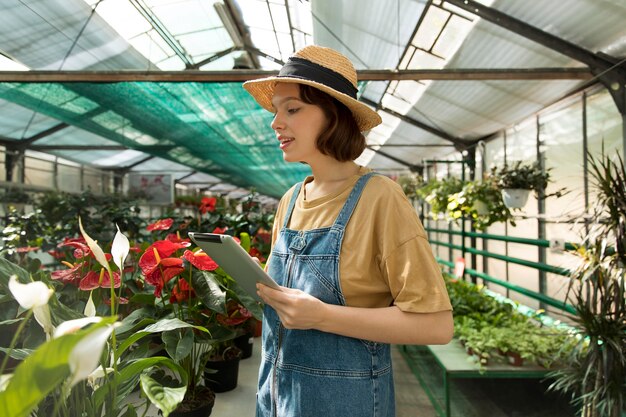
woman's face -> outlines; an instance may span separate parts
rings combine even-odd
[[[271,125],[277,135],[283,155],[284,160],[288,162],[305,162],[310,165],[312,159],[322,155],[316,145],[317,139],[328,123],[327,119],[321,108],[315,105],[306,103],[301,100],[299,84],[289,83],[278,83],[275,88],[272,102],[276,112]]]

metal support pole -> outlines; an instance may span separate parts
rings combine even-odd
[[[538,199],[538,210],[539,218],[537,219],[538,225],[538,239],[545,239],[546,233],[546,227],[545,222],[541,217],[541,215],[545,214],[545,190],[536,190]],[[539,162],[542,172],[545,173],[546,169],[545,164],[545,152],[542,148],[541,143],[541,125],[539,115],[536,118],[536,139],[537,159]],[[539,270],[538,285],[539,283],[539,292],[542,294],[547,294],[547,276],[545,271]],[[546,247],[538,247],[538,262],[546,264],[547,259]],[[542,302],[540,302],[540,308],[545,309],[546,305]]]

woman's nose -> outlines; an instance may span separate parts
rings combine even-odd
[[[276,113],[272,121],[271,126],[272,129],[277,130],[282,129],[284,125],[281,118],[278,113]]]

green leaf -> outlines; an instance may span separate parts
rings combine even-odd
[[[163,342],[164,340],[166,350],[172,359],[177,362],[181,361],[191,353],[194,341],[194,337],[193,332],[189,329],[185,329],[181,331],[179,330],[165,332],[162,336]]]
[[[1,347],[0,346],[0,351],[10,355],[11,358],[19,360],[23,360],[33,353],[35,351],[32,349],[15,349],[17,348],[12,349]]]
[[[257,320],[261,320],[263,314],[262,307],[260,303],[254,299],[245,291],[233,280],[229,283],[229,290],[231,290],[242,305],[252,313],[252,314]]]
[[[187,386],[186,380],[182,383],[180,387],[167,387],[162,385],[145,373],[140,374],[142,390],[153,404],[163,413],[163,417],[168,417],[171,412],[176,409],[179,403],[183,401],[186,392]]]
[[[31,282],[30,274],[24,269],[17,265],[4,258],[0,258],[0,284],[6,288],[8,288],[8,284],[10,276],[17,275],[19,283],[25,284]]]
[[[7,325],[9,325],[23,321],[24,318],[22,316],[21,318],[6,320],[0,322],[0,326]]]
[[[37,349],[17,367],[5,391],[0,392],[0,416],[6,416],[17,417],[28,416],[35,407],[55,388],[71,375],[68,363],[69,355],[76,344],[85,337],[97,329],[112,323],[114,319],[109,318],[86,329],[51,340],[43,344]]]
[[[193,285],[194,290],[204,305],[211,310],[218,313],[226,314],[226,293],[221,288],[219,284],[211,273],[206,271],[202,271],[199,273],[194,273],[192,277]]]
[[[118,346],[118,356],[120,356],[134,343],[149,334],[165,332],[182,328],[193,328],[208,333],[210,332],[205,327],[199,326],[195,326],[177,319],[162,319],[155,323],[148,326],[141,331],[135,333]]]
[[[182,396],[184,396],[188,379],[186,371],[179,365],[174,362],[169,358],[161,357],[151,357],[127,362],[127,366],[119,370],[117,375],[114,376],[114,381],[110,382],[116,386],[120,386],[126,381],[131,380],[139,375],[139,378],[142,382],[142,388],[144,392],[152,400],[145,387],[142,377],[147,376],[147,372],[156,366],[165,366],[178,374],[181,383],[181,387],[165,389],[166,391],[172,389],[176,391],[182,389]],[[110,387],[104,384],[94,392],[94,402],[97,408],[103,404],[110,391]],[[125,398],[124,396],[117,396],[122,403]],[[130,385],[129,388],[134,388],[134,385]],[[154,404],[158,406],[153,400]]]

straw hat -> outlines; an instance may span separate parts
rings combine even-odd
[[[243,86],[263,108],[271,112],[275,111],[271,102],[276,82],[295,83],[309,85],[318,89],[330,95],[348,107],[351,111],[357,124],[361,131],[369,130],[382,122],[381,117],[371,108],[357,100],[357,75],[353,65],[347,57],[332,49],[320,46],[310,45],[295,52],[284,65],[277,76],[269,77],[245,82]]]

